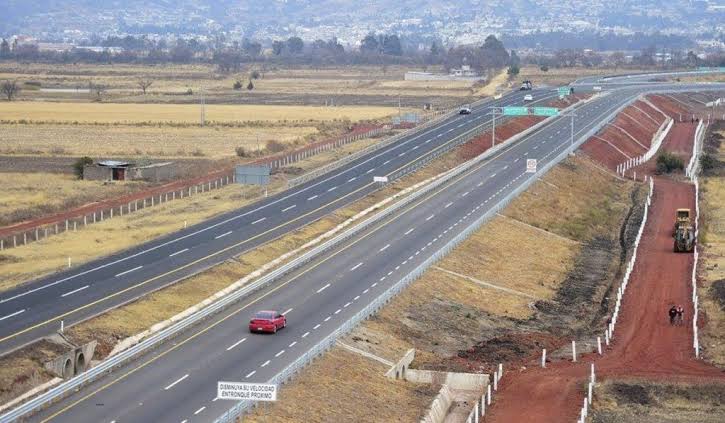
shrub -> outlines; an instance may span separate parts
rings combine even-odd
[[[252,70],[250,77],[254,80],[261,78],[259,77],[261,76],[259,71],[255,70],[253,72]]]
[[[266,150],[272,153],[277,153],[281,152],[285,150],[285,145],[282,143],[278,141],[274,140],[271,140],[267,141],[265,146]]]
[[[247,86],[247,89],[251,91],[252,90],[254,89],[254,85],[251,80],[250,80]]]
[[[193,95],[193,90],[190,88],[188,88],[185,94],[188,95]]]
[[[513,77],[514,76],[518,75],[520,71],[519,67],[515,65],[513,65],[508,68],[507,73],[508,75]]]
[[[85,156],[78,159],[74,162],[73,167],[74,173],[78,179],[82,179],[83,177],[83,172],[84,166],[88,165],[93,164],[93,160],[89,157]]]
[[[658,174],[666,173],[670,173],[676,170],[680,170],[684,169],[684,164],[683,160],[679,157],[674,155],[670,152],[664,151],[658,157],[656,163],[656,169]]]
[[[718,161],[716,157],[708,153],[704,153],[700,158],[700,165],[702,172],[706,174],[715,169],[718,165]]]
[[[547,65],[542,65],[541,67],[540,65],[540,70],[544,72],[548,72],[549,68]]]
[[[243,158],[248,157],[251,155],[249,153],[244,147],[240,146],[238,147],[236,147],[235,150],[237,156]]]
[[[241,81],[239,80],[238,80],[234,82],[233,87],[234,90],[241,90],[243,85]]]

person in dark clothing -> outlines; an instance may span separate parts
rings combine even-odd
[[[670,324],[673,325],[675,324],[677,315],[677,307],[674,305],[670,308],[668,313],[670,321]]]

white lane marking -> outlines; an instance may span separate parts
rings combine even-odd
[[[317,293],[321,293],[324,290],[330,286],[330,283],[327,284],[321,288],[317,290]]]
[[[206,406],[202,406],[202,407],[195,411],[194,414],[195,415],[199,414],[200,413],[205,409],[206,409]]]
[[[337,189],[337,186],[335,186],[333,187],[328,189],[327,192],[331,192]]]
[[[169,257],[171,257],[175,256],[179,254],[181,254],[189,250],[189,248],[185,248],[169,255]]]
[[[328,317],[324,319],[324,322],[326,322],[330,320],[332,316],[328,316]]]
[[[267,219],[265,218],[267,217],[263,217],[259,219],[252,222],[251,224],[253,225],[261,222]]]
[[[185,374],[185,375],[175,381],[169,385],[164,388],[164,390],[168,390],[175,386],[175,385],[188,378],[189,374]]]
[[[414,256],[412,255],[410,256],[409,256],[408,260],[412,260]]]
[[[20,310],[5,316],[0,318],[0,321],[16,316],[26,311],[26,309],[21,309],[23,310]]]
[[[363,292],[363,294],[364,294],[368,293],[369,289],[365,289]]]
[[[382,164],[385,165],[389,163],[391,161],[389,160],[386,161]]]
[[[496,173],[493,173],[490,177],[490,178],[494,178],[496,175]]]
[[[182,423],[187,423],[188,421],[189,420],[185,419],[180,422]]]
[[[431,139],[425,141],[426,144],[431,142],[433,140]]]
[[[503,167],[503,171],[504,170],[508,169],[509,166],[507,165]]]
[[[380,278],[380,281],[384,281],[386,278],[386,276],[384,276]]]
[[[365,173],[368,174],[374,171],[375,169],[376,168],[372,168],[370,169]]]
[[[336,310],[334,313],[335,315],[340,313],[342,310],[340,309]]]
[[[300,337],[304,338],[309,335],[310,332],[308,332],[310,331],[306,332]]]
[[[256,370],[255,370],[251,372],[246,375],[245,378],[249,378],[255,374],[256,372]]]
[[[408,152],[402,152],[398,154],[398,157],[401,157],[407,153]]]
[[[283,312],[282,315],[286,316],[288,314],[293,310],[293,308],[289,308],[289,309]]]
[[[290,348],[297,344],[297,341],[292,342],[291,344],[289,344],[288,348]]]
[[[354,177],[350,178],[347,182],[349,182],[347,183],[355,181],[357,178],[358,177]]]
[[[483,184],[483,182],[479,182],[477,185],[477,187],[481,187]]]
[[[144,266],[138,266],[134,268],[120,273],[115,275],[115,277],[119,277],[137,270],[141,269]]]
[[[410,228],[409,230],[404,233],[404,235],[407,235],[411,233],[414,229],[415,228]]]
[[[357,269],[361,266],[362,266],[363,263],[361,262],[351,268],[350,271],[353,271]]]
[[[377,286],[377,283],[374,283],[370,286],[373,287]]]
[[[351,305],[351,302],[346,303],[343,307],[344,308],[346,308]]]
[[[267,360],[267,361],[263,363],[260,367],[263,367],[261,368],[265,367],[270,364],[271,360]]]
[[[419,146],[415,145],[417,146],[415,146],[410,150],[415,150],[419,148]]]
[[[462,197],[468,196],[467,195],[471,192],[469,191],[468,191],[464,193],[463,192]]]
[[[515,163],[519,161],[520,159],[521,158],[516,158],[513,162]]]
[[[276,355],[275,353],[275,357],[279,357],[280,355],[284,354],[285,350],[283,350],[279,351]]]
[[[433,127],[430,131],[426,131],[386,150],[356,165],[346,169],[314,184],[256,208],[213,224],[206,227],[144,250],[134,254],[67,277],[21,293],[8,298],[0,299],[0,304],[13,300],[90,273],[131,259],[167,246],[210,230],[258,211],[272,206],[295,196],[303,193],[337,177],[360,167],[373,160],[384,155],[440,128],[441,127]],[[318,197],[316,194],[306,200],[310,201]],[[437,137],[442,137],[444,134],[438,134]],[[389,160],[383,164],[388,164]],[[441,126],[447,125],[447,122]]]
[[[322,324],[317,324],[314,328],[313,326],[313,330],[314,330],[318,329],[321,325]]]
[[[353,301],[355,301],[359,299],[360,298],[359,294],[358,296],[354,297]]]
[[[219,397],[214,397],[216,398],[212,399],[212,402],[217,402],[215,401],[219,400]]]
[[[215,235],[215,239],[219,239],[228,235],[232,233],[232,231],[227,231],[229,232],[226,232],[220,235],[216,236]]]
[[[400,266],[401,265],[396,266],[395,270],[397,270],[401,267]]]
[[[428,221],[431,220],[435,215],[436,214],[433,214],[431,215],[424,220]]]
[[[379,252],[381,252],[385,250],[390,247],[390,244],[388,244],[386,245],[379,250]]]
[[[90,285],[86,285],[82,287],[65,293],[61,295],[61,297],[65,297],[73,294],[88,288],[89,286]]]
[[[389,271],[387,275],[388,276],[390,276],[393,272],[394,271]]]
[[[402,262],[402,266],[403,265],[407,264],[408,260],[406,260]]]
[[[296,207],[296,204],[292,205],[282,210],[282,212],[285,212],[290,210]]]
[[[225,350],[229,351],[232,350],[234,348],[245,341],[246,341],[247,338],[243,338],[230,346]]]

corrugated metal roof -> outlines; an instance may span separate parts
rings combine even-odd
[[[122,167],[129,166],[132,164],[129,162],[110,160],[103,160],[105,161],[100,161],[97,163],[99,166],[114,167]]]

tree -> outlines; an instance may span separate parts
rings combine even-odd
[[[382,48],[382,52],[387,55],[396,56],[402,56],[403,52],[401,43],[399,37],[394,34],[392,35],[385,35],[383,39]]]
[[[278,56],[282,54],[284,47],[284,43],[281,41],[274,41],[272,45],[273,55]]]
[[[286,47],[290,54],[298,54],[302,52],[304,47],[304,43],[302,39],[298,37],[290,37],[286,42]]]
[[[509,77],[514,77],[518,75],[520,71],[519,67],[514,65],[510,65],[507,71],[507,75],[509,75]]]
[[[146,78],[142,78],[137,81],[137,84],[141,89],[144,95],[146,94],[148,88],[150,88],[153,83],[154,82],[150,79]]]
[[[260,72],[257,70],[253,70],[250,75],[250,79],[251,79],[255,80],[260,78],[261,76]]]
[[[543,72],[548,72],[549,68],[546,64],[540,66],[540,70]]]
[[[493,35],[489,35],[485,40],[483,45],[478,50],[473,59],[473,66],[480,70],[491,69],[499,69],[504,67],[509,64],[510,58],[509,54],[506,50],[502,42]]]
[[[251,91],[252,90],[254,89],[254,85],[251,80],[250,80],[247,86],[247,90]]]
[[[243,85],[241,80],[236,80],[233,85],[233,89],[236,90],[241,90]]]
[[[5,58],[9,58],[11,54],[10,46],[6,39],[3,38],[1,43],[0,41],[0,59]]]
[[[616,69],[622,66],[626,63],[626,58],[623,52],[615,52],[610,55],[609,60],[609,61],[613,66]]]
[[[17,96],[21,89],[17,82],[18,81],[14,81],[7,80],[3,82],[1,88],[2,92],[9,102],[11,101]]]
[[[73,167],[74,173],[78,179],[83,179],[84,166],[93,164],[93,160],[87,156],[85,156],[78,159],[74,162]]]
[[[248,55],[254,58],[260,55],[262,48],[261,44],[258,42],[253,42],[245,38],[242,42],[242,50]]]
[[[371,34],[366,35],[364,39],[362,40],[360,48],[361,52],[368,53],[378,53],[380,47],[377,39],[373,33],[369,33]]]
[[[102,98],[106,91],[106,87],[100,84],[96,84],[92,81],[89,81],[88,87],[91,94],[95,96],[94,100],[99,102],[102,101]]]
[[[510,65],[518,67],[519,66],[521,61],[519,57],[515,51],[513,50],[511,50],[509,62]]]

